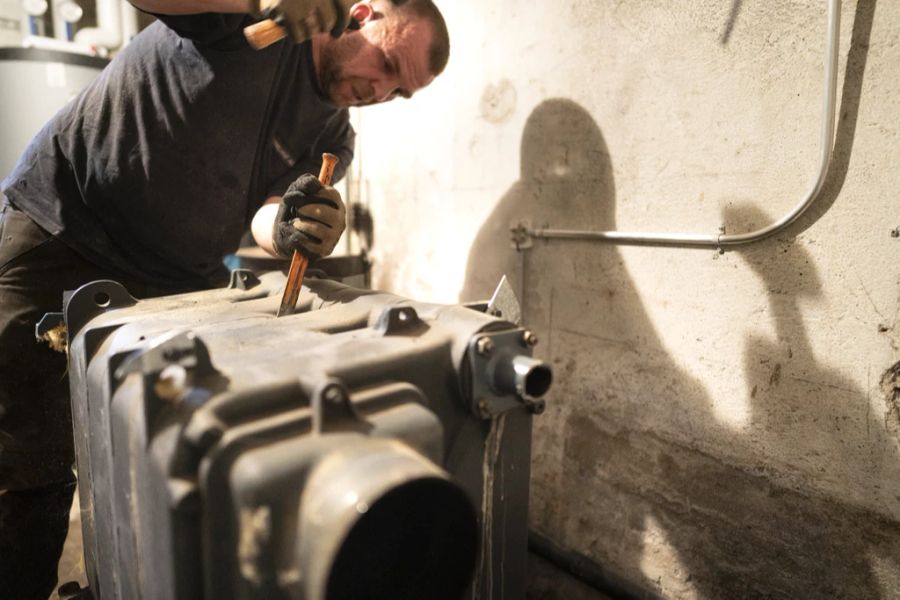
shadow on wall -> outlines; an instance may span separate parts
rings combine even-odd
[[[591,116],[578,105],[566,99],[552,99],[544,102],[533,111],[526,123],[522,138],[520,178],[504,196],[479,231],[470,250],[464,286],[459,298],[464,301],[488,298],[503,274],[513,279],[516,274],[518,255],[511,242],[510,226],[522,219],[528,219],[534,227],[554,225],[561,228],[594,229],[610,224],[612,218],[611,203],[602,200],[615,197],[610,157],[605,142]],[[544,243],[539,242],[536,252],[525,252],[526,271],[542,276],[534,261],[545,260]],[[529,280],[530,292],[521,301],[549,303],[549,296],[534,289]],[[584,265],[563,265],[560,260],[554,267],[567,269],[569,278]],[[568,247],[590,248],[590,243],[574,241]],[[607,267],[594,264],[591,269]]]
[[[587,555],[612,573],[671,598],[877,598],[883,595],[872,565],[900,566],[900,526],[876,515],[774,483],[767,474],[779,472],[779,465],[760,464],[754,469],[734,467],[711,449],[728,448],[746,464],[757,464],[750,451],[773,446],[793,463],[796,453],[835,453],[835,419],[845,415],[844,401],[865,402],[865,394],[827,372],[813,354],[797,305],[797,297],[819,294],[818,278],[805,253],[766,243],[744,257],[751,266],[784,263],[773,273],[757,269],[766,286],[779,289],[771,294],[776,339],[748,336],[745,364],[748,381],[754,381],[752,434],[745,437],[719,424],[704,386],[676,364],[662,344],[616,247],[585,241],[539,241],[524,253],[524,321],[541,338],[537,354],[554,366],[556,383],[543,415],[535,419],[531,511],[532,526],[561,545]],[[602,133],[587,111],[565,98],[542,102],[529,117],[523,134],[521,175],[480,229],[471,248],[461,301],[487,298],[502,273],[516,279],[517,252],[509,243],[509,224],[526,217],[537,227],[615,230],[615,189],[612,164]],[[743,209],[727,216],[741,222],[755,217],[755,209]],[[556,598],[550,588],[532,597]],[[820,378],[811,387],[801,379]]]
[[[720,38],[720,44],[724,46],[728,44],[731,35],[733,31],[739,14],[741,10],[742,0],[733,0],[730,14],[723,32]]]

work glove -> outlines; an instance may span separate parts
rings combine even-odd
[[[282,257],[290,257],[295,249],[310,259],[331,255],[346,226],[346,211],[344,203],[338,191],[330,186],[323,186],[313,174],[304,174],[292,183],[282,197],[273,227],[273,247]]]
[[[286,28],[293,40],[298,43],[310,38],[313,34],[329,30],[332,36],[337,37],[343,33],[349,24],[349,12],[356,0],[250,0],[252,13],[273,19],[280,25]]]

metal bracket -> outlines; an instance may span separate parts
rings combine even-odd
[[[51,312],[44,314],[35,327],[35,336],[38,342],[47,342],[54,351],[67,352],[69,342],[91,319],[108,310],[134,305],[138,302],[119,283],[108,280],[101,280],[86,284],[73,292],[66,292],[63,297],[63,312]],[[88,355],[92,354],[95,344],[89,344]],[[106,332],[110,331],[107,327]]]
[[[139,372],[145,375],[158,373],[168,366],[175,364],[186,369],[190,369],[201,375],[217,372],[212,365],[207,347],[193,332],[186,331],[172,333],[161,339],[153,340],[150,346],[142,350],[137,351],[135,355],[125,361],[116,371],[116,377],[120,379],[133,372]]]
[[[518,355],[531,356],[531,333],[520,329],[514,329],[498,332],[480,333],[472,338],[469,343],[467,354],[471,375],[471,392],[469,396],[471,412],[487,420],[520,406],[526,406],[534,415],[543,412],[545,404],[543,400],[524,397],[520,395],[498,391],[492,383],[492,378],[497,360],[514,354]]]
[[[258,277],[251,271],[247,269],[236,269],[231,272],[230,281],[228,285],[229,289],[249,290],[255,287],[261,283]]]
[[[64,305],[64,310],[69,339],[73,339],[77,334],[90,320],[107,311],[135,305],[137,302],[120,283],[110,280],[99,280],[82,285],[70,295]]]
[[[384,335],[408,335],[417,331],[427,326],[420,318],[414,308],[410,306],[389,306],[384,309],[378,318],[374,329]]]
[[[510,226],[511,244],[514,249],[519,250],[530,249],[533,245],[533,237],[531,234],[531,220],[520,220],[513,222]]]
[[[506,276],[507,275],[503,275],[489,302],[485,311],[488,314],[505,320],[516,325],[520,325],[522,318],[520,305],[515,293]]]
[[[357,431],[363,433],[367,432],[371,429],[371,425],[359,416],[345,387],[339,379],[331,378],[318,387],[311,398],[311,405],[313,412],[312,429],[319,434],[337,432]]]
[[[192,332],[177,332],[163,338],[152,340],[149,347],[136,350],[124,358],[114,373],[114,381],[121,381],[134,372],[142,374],[145,403],[146,422],[148,426],[165,405],[185,405],[196,407],[206,402],[216,390],[224,386],[225,379],[212,364],[208,349],[201,339]]]

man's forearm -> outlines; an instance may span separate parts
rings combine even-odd
[[[251,0],[129,0],[136,8],[149,13],[174,15],[203,13],[207,12],[230,13],[245,13],[251,9]]]
[[[281,199],[281,196],[273,196],[268,198],[261,208],[256,213],[251,224],[251,232],[256,243],[268,253],[273,256],[278,256],[274,243],[273,236],[273,228]]]

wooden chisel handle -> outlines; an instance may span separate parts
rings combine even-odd
[[[271,19],[266,19],[244,28],[244,34],[250,46],[256,50],[265,48],[287,36],[288,33],[286,29]]]
[[[323,160],[318,178],[320,182],[323,186],[327,186],[331,185],[335,168],[339,161],[339,158],[335,155],[328,153],[323,153],[322,160]]]
[[[308,258],[301,253],[295,250],[293,254],[281,303],[276,317],[292,314],[296,306],[305,273],[308,266]],[[323,160],[318,179],[323,186],[330,185],[333,177],[334,169],[339,159],[334,154],[324,153],[322,159]]]

